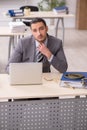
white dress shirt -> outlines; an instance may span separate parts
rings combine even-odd
[[[40,43],[36,40],[35,42],[36,46],[36,53],[38,53],[39,52],[38,47]],[[46,37],[46,41],[45,39],[44,43],[47,47],[47,43],[48,39]],[[50,59],[47,60],[50,62],[51,62],[53,58],[53,53],[51,57],[50,58]]]

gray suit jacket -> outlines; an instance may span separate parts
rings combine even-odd
[[[50,63],[44,55],[44,57],[42,63],[43,61],[43,72],[50,72],[50,65],[54,66],[54,68],[58,70],[58,71],[62,73],[66,71],[67,69],[67,63],[63,49],[62,45],[62,41],[52,36],[48,35],[48,41],[47,46],[54,56],[53,57],[52,61]],[[9,72],[9,65],[10,63],[25,62],[35,62],[35,52],[36,54],[35,47],[35,40],[33,36],[31,35],[32,36],[25,37],[19,40],[19,42],[15,48],[15,49],[6,67],[6,71]]]

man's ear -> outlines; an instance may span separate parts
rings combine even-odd
[[[46,30],[48,33],[48,26],[46,26]]]

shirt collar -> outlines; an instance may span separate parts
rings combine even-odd
[[[36,49],[39,45],[39,42],[36,40],[35,39]],[[45,39],[44,43],[47,47],[47,45],[48,37],[47,39],[46,37],[46,41]]]

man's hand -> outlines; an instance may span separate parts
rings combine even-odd
[[[41,43],[38,47],[38,49],[42,54],[46,56],[48,60],[49,60],[52,55],[52,54],[48,48],[46,47],[44,43]]]

